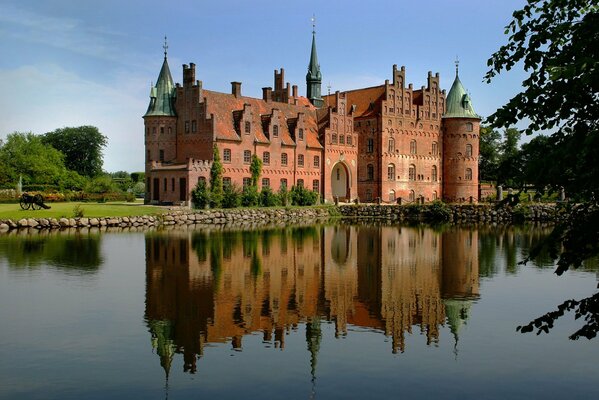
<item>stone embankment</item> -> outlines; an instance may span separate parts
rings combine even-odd
[[[266,223],[287,223],[291,224],[309,221],[316,221],[329,218],[330,214],[327,208],[307,208],[253,209],[206,210],[183,210],[171,211],[164,214],[152,216],[89,218],[84,217],[78,218],[24,218],[17,221],[9,220],[0,220],[0,232],[16,229],[66,229],[70,228],[147,227],[178,225],[233,225],[241,227]]]

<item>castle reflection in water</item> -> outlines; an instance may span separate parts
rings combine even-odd
[[[308,349],[315,353],[320,345],[322,320],[335,322],[335,335],[346,335],[348,324],[378,330],[392,338],[392,352],[405,351],[404,335],[418,328],[429,344],[439,341],[440,326],[447,324],[457,340],[460,327],[467,319],[471,302],[479,296],[478,234],[476,230],[451,230],[439,232],[423,227],[359,226],[338,225],[249,231],[185,231],[146,235],[146,318],[152,337],[152,344],[168,374],[175,353],[183,353],[185,371],[195,373],[197,360],[207,343],[231,342],[233,348],[240,349],[245,335],[261,332],[265,341],[284,349],[286,334],[305,322]]]

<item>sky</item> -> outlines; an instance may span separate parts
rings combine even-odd
[[[489,85],[483,81],[488,59],[508,39],[504,32],[513,11],[522,7],[525,0],[369,0],[305,0],[301,1],[239,0],[202,1],[108,0],[0,0],[0,109],[4,110],[0,123],[0,140],[15,131],[41,134],[67,126],[94,125],[109,139],[104,152],[104,170],[144,171],[144,130],[142,117],[147,108],[151,83],[156,81],[163,59],[164,36],[167,36],[169,65],[175,82],[182,82],[182,64],[196,63],[196,76],[207,90],[230,92],[230,81],[241,81],[244,96],[261,97],[261,87],[273,86],[273,70],[284,67],[286,81],[299,86],[300,95],[305,95],[305,80],[311,47],[312,15],[316,20],[317,51],[323,77],[322,93],[347,90],[383,84],[386,79],[392,80],[392,65],[406,66],[406,80],[418,88],[425,85],[428,71],[440,73],[442,88],[449,90],[455,76],[455,59],[459,59],[460,79],[469,92],[476,112],[485,118],[521,90],[524,72],[516,69],[501,75]]]

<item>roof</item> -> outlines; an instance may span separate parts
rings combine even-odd
[[[162,67],[160,71],[158,79],[155,86],[151,88],[150,101],[148,108],[144,116],[177,116],[174,107],[175,89],[169,66],[165,55]]]
[[[462,84],[457,73],[452,86],[446,98],[446,111],[442,118],[469,118],[482,119],[478,114],[476,114],[472,106],[470,98]]]
[[[346,96],[346,105],[348,108],[345,113],[349,113],[349,109],[353,105],[357,106],[353,113],[354,118],[372,116],[377,115],[380,111],[381,102],[385,95],[385,85],[378,86],[344,92]],[[332,107],[337,107],[337,96],[333,94],[322,97],[325,103]]]
[[[233,113],[244,109],[245,105],[250,105],[253,112],[251,123],[251,133],[258,143],[271,143],[264,131],[264,124],[268,127],[273,114],[273,110],[278,110],[281,118],[279,125],[279,137],[282,144],[291,146],[295,145],[288,122],[298,118],[299,113],[304,113],[304,133],[307,147],[323,148],[318,139],[318,133],[316,109],[306,97],[297,97],[297,104],[292,104],[277,102],[267,102],[261,99],[217,92],[203,89],[202,95],[206,100],[207,107],[206,114],[213,114],[216,139],[240,141],[241,139],[235,128],[235,119]],[[238,128],[243,131],[243,127]]]

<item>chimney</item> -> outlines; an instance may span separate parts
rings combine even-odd
[[[272,99],[272,88],[270,87],[264,87],[263,89],[262,87],[263,93],[263,100],[267,102],[271,101]]]
[[[292,94],[293,98],[297,98],[298,96],[298,87],[297,85],[293,85],[292,88]]]
[[[189,66],[185,64],[183,66],[183,86],[186,87],[190,87],[194,84],[195,80],[195,64],[190,62]]]
[[[235,82],[231,82],[231,94],[232,94],[236,97],[241,97],[241,82],[237,82],[233,81]]]

